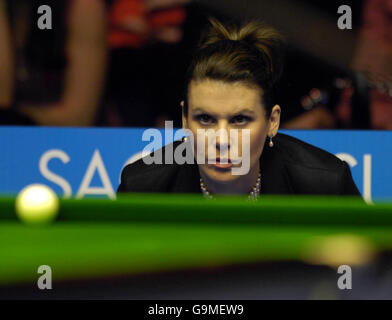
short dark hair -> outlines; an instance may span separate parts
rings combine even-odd
[[[225,26],[217,20],[210,18],[211,27],[202,39],[200,44],[194,55],[187,72],[184,89],[185,114],[187,117],[188,109],[187,101],[190,82],[207,79],[218,80],[230,83],[237,82],[242,82],[250,86],[258,87],[263,90],[263,95],[262,100],[265,106],[268,118],[274,105],[275,87],[282,74],[283,70],[285,51],[285,41],[283,36],[279,32],[259,21],[251,21],[239,26],[233,25]]]

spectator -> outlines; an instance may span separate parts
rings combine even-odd
[[[107,107],[102,118],[106,125],[115,126],[162,126],[165,120],[174,120],[175,126],[181,126],[181,121],[178,111],[180,101],[182,97],[185,73],[191,57],[193,47],[197,45],[203,27],[207,25],[207,16],[216,14],[198,4],[192,3],[188,0],[113,0],[109,15],[110,27],[108,39],[111,50],[110,74],[108,82]]]
[[[358,42],[357,50],[352,63],[352,69],[356,71],[364,73],[367,77],[370,88],[370,126],[375,129],[381,129],[392,130],[392,36],[391,32],[392,28],[392,0],[366,0],[364,5],[363,16],[363,24]],[[352,113],[352,107],[350,103],[353,91],[350,87],[343,90],[341,101],[338,107],[338,116],[344,123],[349,124]]]
[[[313,84],[309,83],[306,92],[302,92],[296,99],[292,99],[294,105],[299,105],[303,109],[297,115],[285,120],[282,127],[292,129],[343,128],[355,128],[392,129],[392,37],[390,33],[392,26],[392,0],[364,0],[363,4],[355,3],[357,7],[353,8],[354,20],[354,29],[360,29],[357,45],[351,65],[351,71],[343,73],[336,70],[321,70],[317,65],[321,63],[308,63],[311,71],[309,75],[313,72]],[[319,92],[319,99],[311,99],[311,93]],[[364,84],[358,84],[358,79],[365,79]],[[362,12],[362,17],[357,16],[356,12]],[[300,74],[298,70],[291,74]],[[324,76],[324,81],[320,81]]]
[[[0,15],[0,44],[2,49],[0,53],[0,88],[0,102],[3,106],[3,113],[6,108],[9,114],[18,114],[29,117],[32,121],[39,125],[72,126],[89,126],[95,124],[105,74],[106,56],[106,29],[105,5],[103,0],[49,0],[44,2],[36,0],[9,1],[1,0]],[[38,15],[37,10],[41,4],[49,5],[52,9],[53,19],[53,30],[40,30],[37,26]]]

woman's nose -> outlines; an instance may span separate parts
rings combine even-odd
[[[223,124],[219,126],[219,128],[216,133],[216,149],[222,152],[222,151],[226,150],[230,148],[229,136],[229,132],[228,128],[226,124]]]

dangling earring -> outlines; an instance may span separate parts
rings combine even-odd
[[[188,137],[186,136],[187,137],[183,137],[182,140],[183,142],[187,142],[188,141]]]
[[[269,143],[269,147],[271,148],[275,145],[274,144],[272,140],[272,136],[270,136],[269,139],[270,139]]]

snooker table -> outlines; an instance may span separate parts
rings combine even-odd
[[[258,201],[247,201],[239,197],[223,197],[207,201],[199,195],[133,194],[119,196],[116,200],[98,199],[61,199],[58,220],[47,226],[31,226],[18,221],[14,211],[15,197],[0,198],[0,298],[55,299],[87,299],[100,298],[118,299],[315,299],[392,298],[392,203],[366,204],[360,199],[345,197],[264,196]],[[52,271],[52,290],[41,290],[37,288],[38,268],[42,265],[49,265]],[[338,277],[337,268],[341,265],[349,265],[352,269],[352,289],[340,290],[337,286]]]

